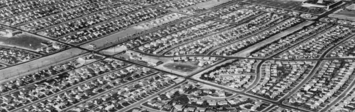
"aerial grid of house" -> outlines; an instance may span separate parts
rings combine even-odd
[[[0,112],[355,112],[355,0],[0,0]]]

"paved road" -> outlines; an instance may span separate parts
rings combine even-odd
[[[265,27],[255,31],[254,33],[245,35],[241,38],[236,39],[229,42],[225,43],[222,45],[214,47],[210,50],[208,50],[207,54],[211,55],[213,53],[218,50],[222,50],[220,49],[223,48],[233,44],[249,38],[252,37],[256,36],[266,31],[274,28],[282,24],[290,18],[286,18],[272,26],[269,27]],[[241,51],[239,51],[237,56],[246,57],[248,55],[248,51],[254,50],[259,48],[260,46],[264,44],[269,44],[267,43],[262,43],[265,42],[267,40],[273,39],[277,37],[282,38],[277,35],[271,37],[270,38],[265,40],[261,42],[255,43],[256,44],[252,47],[248,47],[248,49],[245,49]],[[283,33],[281,32],[279,33],[275,33],[277,34],[281,34],[282,37]],[[274,24],[276,22],[273,22],[270,24]],[[291,29],[290,27],[289,29]],[[258,45],[259,47],[257,47]],[[254,48],[255,47],[257,48]],[[248,50],[249,49],[251,50]]]
[[[271,100],[266,98],[251,94],[247,93],[246,93],[229,88],[227,88],[227,87],[212,83],[206,82],[189,77],[183,77],[186,79],[202,83],[203,84],[204,84],[215,87],[220,88],[237,93],[238,94],[239,94],[253,98],[262,100],[266,102],[267,103],[269,103],[277,105],[281,107],[290,108],[297,110],[301,110],[305,112],[309,112],[309,110],[299,109],[297,107],[293,107],[281,104],[281,103]],[[169,72],[170,71],[165,71],[158,69],[149,67],[149,66],[144,65],[137,63],[132,62],[125,60],[121,60],[128,63],[130,63],[135,64],[141,66],[146,67],[159,71],[163,73],[166,73],[171,74],[176,76],[181,77],[182,75],[177,74]],[[214,67],[216,66],[212,66],[210,67]]]
[[[229,88],[227,88],[227,87],[212,83],[202,81],[194,79],[194,78],[189,77],[185,77],[183,78],[188,79],[194,81],[199,82],[203,84],[209,85],[215,87],[220,88],[237,93],[243,95],[253,98],[259,99],[265,101],[267,103],[269,103],[277,105],[282,107],[291,108],[297,110],[301,110],[306,112],[310,111],[308,110],[300,109],[293,107],[281,104],[281,103],[271,100],[266,98],[251,94],[247,93],[246,93]],[[181,77],[182,75],[177,74],[169,72],[170,71],[164,71],[159,69],[153,68],[150,67],[142,64],[136,63],[130,61],[124,60],[120,60],[122,61],[133,64],[141,66],[146,67],[162,72],[162,73],[166,73],[171,74],[176,76]],[[214,66],[216,65],[212,66],[210,67],[216,67]],[[207,67],[206,69],[208,69]]]
[[[71,86],[59,91],[60,92],[58,92],[54,94],[49,95],[37,100],[23,106],[17,108],[11,111],[17,112],[15,111],[20,111],[22,109],[26,108],[30,106],[41,102],[48,99],[49,98],[59,95],[68,91],[69,90],[71,90],[77,88],[79,86],[89,82],[95,80],[100,77],[104,76],[104,74],[112,73],[113,72],[124,69],[125,68],[129,67],[130,66],[126,66],[122,67],[118,69],[102,74],[92,77],[86,80],[76,84],[72,85]]]
[[[320,112],[326,111],[327,110],[331,107],[333,106],[342,99],[353,89],[355,84],[355,80],[352,80],[352,81],[348,87],[346,87],[346,89],[333,101],[329,104],[327,104],[325,108],[321,109],[321,111]],[[355,34],[351,35],[347,37],[336,43],[334,43],[332,47],[330,47],[327,49],[326,50],[323,54],[323,56],[326,56],[330,54],[333,49],[341,45],[342,45],[342,43],[351,38],[355,37]]]
[[[257,64],[256,69],[255,80],[252,82],[251,86],[250,86],[245,90],[247,91],[251,90],[253,88],[260,82],[261,78],[261,73],[262,75],[261,71],[261,68],[262,64],[266,61],[264,60],[257,60],[259,61],[255,64]]]
[[[311,80],[313,76],[317,73],[318,69],[319,71],[320,69],[324,63],[324,61],[322,61],[322,58],[326,56],[327,54],[341,43],[352,37],[353,37],[353,35],[349,35],[351,36],[348,36],[344,38],[340,41],[327,48],[321,55],[318,59],[317,63],[310,73],[311,74],[307,75],[305,79],[300,82],[302,83],[299,83],[296,87],[292,88],[292,90],[282,97],[278,101],[282,102],[287,98],[291,96],[291,95],[295,93],[305,84]],[[350,88],[348,88],[344,91],[349,91]],[[332,106],[330,105],[329,105],[327,106]]]
[[[283,52],[295,47],[302,43],[307,41],[315,36],[318,36],[316,35],[321,34],[327,31],[327,28],[330,28],[334,25],[328,25],[330,26],[326,26],[326,28],[319,30],[318,33],[310,34],[312,35],[302,36],[304,37],[300,39],[300,40],[292,42],[289,46],[284,47],[280,50],[271,55],[265,58],[271,58],[279,54],[283,53]],[[317,58],[316,60],[318,60]]]
[[[71,21],[83,18],[84,17],[89,15],[93,15],[94,13],[101,12],[110,8],[112,8],[112,6],[108,6],[107,8],[100,10],[91,12],[85,15],[82,15],[76,18],[70,19],[64,22],[62,22],[58,24],[54,24],[40,30],[46,30],[46,29],[51,27],[52,26],[61,24],[66,23],[70,21]],[[37,19],[29,21],[25,23],[20,23],[15,25],[14,27],[17,27],[22,26],[29,23],[30,22],[32,22],[44,19],[51,18],[51,16],[47,16]],[[98,3],[99,2],[92,2],[94,3],[89,3],[80,5],[75,7],[69,8],[72,9],[78,9],[76,8],[90,5]],[[68,11],[64,11],[60,13],[56,13],[58,14],[61,14],[69,12],[69,9]],[[46,5],[46,7],[58,4],[59,3],[54,3],[56,4]],[[40,7],[39,8],[39,9],[44,7],[42,6]]]
[[[213,55],[184,55],[170,56],[166,56],[154,55],[145,53],[138,51],[134,51],[144,55],[156,57],[163,57],[167,58],[180,57],[214,57],[218,58],[233,59],[248,59],[263,60],[267,60],[284,61],[316,61],[321,59],[324,60],[334,60],[338,59],[342,60],[349,59],[355,59],[355,57],[327,57],[311,59],[287,59],[271,58],[274,56],[266,57],[268,58],[254,57],[247,57],[233,56],[229,56]],[[276,55],[275,53],[274,57]]]
[[[157,92],[153,93],[154,94],[147,96],[149,97],[143,98],[143,99],[136,102],[128,106],[121,110],[117,111],[118,112],[124,112],[129,110],[135,107],[136,107],[142,103],[143,103],[148,100],[153,98],[158,97],[156,96],[171,89],[176,87],[185,82],[185,80],[184,80],[180,82],[179,82],[168,87],[166,87],[163,89]]]
[[[317,70],[319,70],[322,66],[325,63],[323,62],[318,61],[315,66],[314,66],[309,74],[304,74],[303,78],[304,76],[305,78],[303,80],[294,87],[286,94],[279,99],[278,101],[282,102],[283,101],[288,98],[293,94],[295,94],[302,86],[303,88],[303,85],[310,81],[315,74],[316,74]]]
[[[185,7],[184,9],[194,8],[209,9],[211,8],[219,5],[225,3],[232,1],[233,0],[211,0],[209,1],[200,3],[189,7]]]
[[[273,109],[275,106],[276,105],[272,105],[267,108],[262,111],[268,112],[272,112],[271,109]]]
[[[89,45],[94,45],[98,47],[105,46],[108,44],[112,43],[116,43],[120,41],[122,41],[122,42],[126,40],[128,40],[128,38],[127,37],[137,33],[139,33],[145,30],[138,29],[132,28],[134,27],[130,27],[128,28],[123,30],[112,34],[104,37],[105,38],[101,38],[84,44],[79,47],[81,47],[87,49],[91,49],[93,48]]]
[[[51,56],[45,57],[41,59],[43,61],[38,61],[30,62],[27,63],[28,68],[24,70],[20,69],[21,70],[25,72],[31,69],[32,64],[34,64],[40,66],[48,65],[48,64],[57,62],[57,58],[56,57],[62,58],[73,57],[73,54],[77,53],[79,54],[83,52],[90,52],[94,53],[101,54],[100,52],[91,50],[86,48],[84,48],[81,46],[77,46],[68,44],[61,42],[60,43],[71,46],[73,48],[70,50],[59,54],[61,55],[55,56]],[[243,92],[237,91],[236,90],[212,83],[205,82],[194,79],[190,77],[184,77],[184,78],[195,81],[200,82],[207,85],[220,88],[237,93],[243,95],[253,98],[259,99],[271,104],[273,104],[281,107],[290,108],[297,110],[306,111],[310,111],[282,104],[278,102],[262,97],[247,93]],[[168,71],[164,71],[159,69],[153,68],[152,67],[129,61],[116,58],[116,57],[104,54],[102,54],[102,55],[123,61],[127,63],[134,64],[139,66],[151,68],[161,72],[170,74],[178,76],[182,76],[181,75],[172,73]],[[236,57],[224,57],[227,59],[234,59],[238,58],[247,59],[256,59],[256,58]],[[16,72],[19,68],[15,69],[11,68],[4,70],[10,73]],[[304,60],[325,60],[323,55],[321,58],[317,59],[301,59]],[[44,37],[55,41],[57,41],[48,37]],[[330,59],[340,59],[338,58],[327,58]],[[56,95],[55,94],[51,95],[46,97],[47,98],[54,95]],[[102,40],[100,38],[100,41],[105,41],[104,39]],[[265,60],[266,59],[260,58],[261,60]],[[60,92],[56,94],[58,94],[63,93],[61,92]],[[215,65],[211,67],[216,67],[216,65]],[[27,67],[25,66],[21,66],[25,68]],[[68,88],[64,90],[67,90],[71,88]],[[35,102],[38,102],[42,100],[39,100]],[[204,56],[206,55],[202,55],[200,56]],[[294,91],[297,90],[296,88]],[[102,43],[104,42],[99,42]],[[303,81],[306,82],[308,81]]]
[[[115,87],[108,90],[105,90],[105,91],[90,97],[90,98],[83,100],[64,109],[61,111],[67,111],[72,108],[78,105],[87,101],[93,100],[103,95],[111,92],[118,89],[123,87],[134,83],[140,80],[145,79],[149,77],[151,77],[159,73],[151,73],[153,74],[148,74],[137,79],[135,79],[126,83],[122,84],[119,85]]]
[[[49,65],[53,65],[63,60],[77,56],[86,52],[85,50],[74,48],[72,48],[67,50],[51,55],[47,56],[34,60],[28,62],[15,66],[14,66],[0,70],[0,76],[1,74],[0,80],[2,81],[10,79],[14,79],[12,78],[17,77],[30,73],[34,73],[32,72],[38,71],[39,68],[48,67]]]
[[[278,40],[283,37],[291,34],[302,29],[303,27],[308,26],[314,23],[314,21],[306,21],[304,22],[303,22],[293,27],[286,29],[286,30],[279,33],[260,42],[256,43],[252,46],[248,47],[248,48],[243,50],[239,52],[237,56],[241,56],[245,57],[247,56],[254,51],[271,43]],[[272,29],[271,27],[270,29]]]
[[[232,28],[233,28],[233,24],[232,26],[227,26],[222,28],[218,31],[216,32],[210,32],[206,34],[202,35],[198,37],[196,37],[192,39],[181,42],[174,45],[170,47],[167,47],[166,49],[159,51],[159,54],[157,55],[163,55],[172,50],[180,46],[182,46],[186,44],[191,43],[193,42],[201,39],[204,38],[214,35],[224,32]]]
[[[68,70],[65,70],[61,72],[59,72],[50,76],[36,81],[25,85],[20,88],[27,88],[31,86],[33,86],[33,84],[49,79],[52,79],[60,74],[65,73],[73,70],[70,69],[66,69]],[[101,60],[103,60],[105,59],[102,59],[98,60],[90,62],[85,63],[82,65],[77,67],[76,69],[78,69],[86,65],[87,65],[97,62]],[[0,95],[5,95],[13,93],[19,90],[17,89],[13,89],[15,90],[11,90],[6,92],[0,93]],[[77,58],[78,57],[74,57],[74,58],[67,59],[62,61],[63,62],[57,62],[60,63],[64,63]],[[46,66],[43,68],[39,68],[42,70],[47,68],[48,67],[50,66]],[[26,73],[26,75],[32,73],[37,71],[30,71],[32,72]],[[19,77],[17,76],[14,77],[10,79],[13,79]],[[58,63],[55,63],[52,65],[56,65]],[[19,76],[21,76],[20,74]]]
[[[213,66],[207,67],[202,70],[199,70],[201,71],[194,73],[196,74],[192,74],[188,76],[187,77],[187,78],[200,79],[200,76],[205,73],[212,70],[216,69],[216,68],[221,66],[232,62],[236,60],[234,59],[230,59],[226,60],[223,60],[214,64]]]
[[[320,110],[320,112],[324,112],[328,110],[329,112],[329,109],[333,108],[335,105],[336,104],[338,104],[338,102],[346,100],[344,99],[348,97],[347,96],[355,87],[355,80],[352,80],[352,81],[340,95],[332,101],[330,102],[332,103],[327,104],[324,108]]]

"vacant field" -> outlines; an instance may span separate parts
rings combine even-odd
[[[349,16],[355,17],[355,11],[347,10],[342,10],[336,13],[336,14],[340,15]]]
[[[303,7],[302,4],[303,1],[307,1],[305,0],[249,0],[246,2],[254,3],[265,6],[279,8],[292,11],[296,11],[306,13],[317,14],[315,15],[321,14],[327,12],[327,10],[323,8],[311,8]],[[325,1],[325,4],[330,4],[333,2],[329,2]]]
[[[184,72],[190,72],[194,71],[197,67],[191,65],[178,63],[170,63],[165,65],[163,65],[167,68],[168,68],[179,71]]]
[[[352,21],[355,21],[355,11],[347,10],[341,10],[339,11],[334,14],[329,15],[329,17],[339,18],[340,19],[344,19]]]
[[[79,46],[87,49],[91,49],[90,45],[94,45],[99,49],[94,49],[97,50],[104,47],[108,47],[110,45],[115,45],[112,43],[116,43],[123,42],[131,38],[127,38],[127,37],[132,35],[136,33],[139,33],[145,30],[141,29],[136,29],[133,27],[131,27],[126,29],[109,35],[104,37],[87,43],[81,45]]]
[[[208,9],[224,3],[231,1],[232,0],[213,0],[205,2],[192,6],[188,7],[189,8],[193,7],[194,8],[203,8]]]
[[[48,40],[42,39],[33,35],[24,33],[16,35],[15,35],[12,37],[8,37],[0,36],[0,44],[6,46],[13,47],[17,47],[29,50],[35,51],[42,46],[41,43],[44,42],[48,42]]]

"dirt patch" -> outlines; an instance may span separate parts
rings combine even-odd
[[[49,42],[48,40],[42,39],[37,37],[33,35],[22,33],[24,34],[19,34],[15,35],[12,37],[6,37],[0,36],[0,44],[4,45],[5,46],[13,47],[17,47],[26,49],[34,51],[38,50],[37,49],[42,47],[41,43],[44,42]]]
[[[164,67],[174,70],[176,70],[182,72],[191,72],[195,70],[196,68],[197,70],[197,67],[192,65],[185,64],[179,63],[169,63],[165,65],[164,66]]]

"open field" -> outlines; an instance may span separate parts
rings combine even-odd
[[[340,9],[342,10],[337,11],[334,13],[329,15],[329,17],[331,17],[341,19],[353,21],[355,21],[355,11]]]
[[[33,51],[35,51],[40,48],[42,47],[42,45],[41,43],[45,42],[49,42],[49,41],[35,36],[35,35],[30,34],[26,33],[19,33],[21,34],[17,34],[12,37],[8,37],[0,36],[0,44],[6,46],[12,47],[16,47]]]

